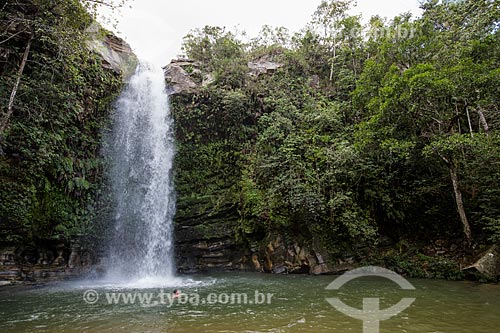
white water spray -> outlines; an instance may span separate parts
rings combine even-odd
[[[146,284],[157,284],[159,280],[168,283],[174,277],[172,223],[175,212],[175,198],[173,184],[172,166],[175,153],[174,144],[173,122],[170,112],[163,71],[150,65],[141,63],[117,102],[112,134],[108,138],[109,177],[112,189],[114,216],[114,228],[109,250],[107,279],[118,282],[142,281]]]

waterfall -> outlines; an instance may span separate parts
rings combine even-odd
[[[108,257],[107,278],[124,281],[146,279],[170,279],[174,276],[172,228],[172,222],[175,212],[175,197],[173,185],[172,165],[175,153],[173,125],[163,71],[148,64],[141,63],[117,102],[112,131],[107,140],[109,169],[108,173],[112,194],[114,227]]]

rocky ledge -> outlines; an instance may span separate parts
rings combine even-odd
[[[97,23],[93,23],[87,30],[89,38],[87,42],[87,47],[101,57],[103,66],[105,68],[113,71],[117,74],[122,75],[123,80],[126,81],[133,74],[138,63],[138,59],[131,49],[130,45],[120,38],[103,30]]]
[[[88,273],[93,269],[95,260],[95,253],[93,253],[82,245],[81,241],[76,240],[68,243],[60,241],[47,244],[43,246],[31,247],[22,246],[18,247],[6,247],[0,248],[0,285],[5,285],[14,284],[22,282],[35,282],[57,280],[72,278]]]
[[[314,275],[337,274],[355,268],[354,259],[349,259],[344,262],[332,263],[326,251],[320,247],[301,246],[296,242],[290,245],[286,245],[281,235],[270,236],[264,241],[248,246],[240,244],[227,233],[225,235],[214,233],[214,237],[205,237],[200,234],[196,235],[195,229],[201,229],[197,226],[181,226],[177,231],[177,262],[180,273],[191,273],[221,271],[229,271],[233,270],[263,272],[277,274],[310,274]],[[203,224],[204,228],[211,228],[208,224]]]
[[[185,93],[190,94],[196,92],[199,88],[207,86],[214,82],[214,78],[213,74],[204,72],[200,63],[189,59],[175,59],[168,65],[164,67],[165,77],[172,94],[180,94]],[[283,67],[284,64],[274,61],[272,55],[265,55],[248,62],[248,76],[253,78],[263,75],[275,73],[279,68]]]

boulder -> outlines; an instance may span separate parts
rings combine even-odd
[[[171,94],[192,93],[200,86],[194,80],[192,76],[201,74],[201,72],[198,68],[198,64],[196,62],[189,60],[173,60],[170,64],[164,67],[165,78],[171,90]]]
[[[486,252],[482,254],[479,258],[474,264],[463,269],[467,273],[474,273],[478,272],[482,274],[491,279],[496,279],[500,274],[500,251],[496,245],[489,248]]]
[[[264,267],[264,271],[271,272],[276,274],[280,274],[288,272],[285,264],[287,253],[288,252],[283,239],[282,235],[278,235],[275,237],[270,237],[264,249],[264,256],[266,259]]]
[[[258,255],[254,253],[253,255],[252,253],[252,257],[251,259],[253,264],[256,271],[260,271],[262,270],[261,265],[259,261]]]
[[[249,74],[250,76],[257,77],[264,74],[271,74],[276,72],[279,68],[284,66],[284,64],[276,62],[271,60],[271,55],[265,55],[252,61],[248,62],[248,66],[250,71]]]
[[[16,249],[12,247],[8,247],[10,248],[1,249],[0,252],[0,266],[12,266],[16,264]]]
[[[328,255],[328,251],[321,246],[319,240],[313,240],[312,247],[300,245],[297,241],[289,245],[284,243],[284,237],[278,234],[268,236],[266,241],[262,243],[260,251],[261,256],[264,260],[262,267],[264,271],[276,274],[311,274],[316,275],[331,274],[339,271],[344,271],[345,267],[338,268],[331,264],[331,260]]]
[[[68,267],[72,269],[81,266],[82,261],[81,256],[81,247],[79,242],[75,241],[71,246],[71,250],[70,255],[68,261]]]

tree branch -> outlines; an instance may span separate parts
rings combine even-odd
[[[18,71],[16,82],[12,90],[9,101],[6,114],[4,118],[0,124],[0,134],[3,133],[6,127],[13,112],[13,108],[14,102],[18,88],[20,84],[21,78],[27,61],[31,46],[34,36],[32,33],[27,45],[24,53],[23,58]]]

